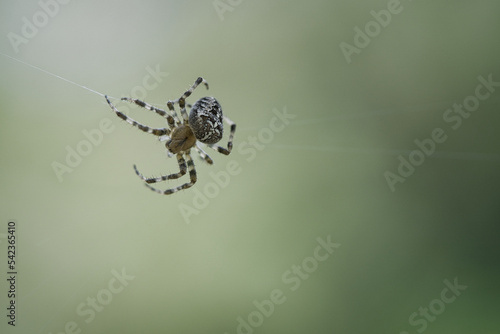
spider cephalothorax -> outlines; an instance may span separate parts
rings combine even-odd
[[[188,125],[180,125],[172,131],[170,137],[165,144],[166,148],[172,153],[176,154],[183,151],[187,151],[195,145],[197,139],[194,134],[191,127]]]
[[[233,139],[236,127],[235,123],[223,115],[219,102],[214,97],[204,97],[195,102],[192,106],[187,104],[191,109],[188,117],[185,100],[199,84],[203,83],[208,90],[208,84],[203,78],[199,77],[192,86],[179,99],[167,101],[167,107],[171,113],[146,103],[140,100],[125,97],[120,100],[133,103],[143,108],[153,111],[166,118],[169,128],[151,128],[135,121],[121,112],[110,102],[109,97],[105,96],[106,100],[118,117],[143,131],[157,136],[161,139],[166,139],[165,145],[169,153],[176,155],[180,169],[178,173],[166,175],[155,178],[146,178],[134,167],[136,173],[152,191],[167,195],[192,186],[197,180],[195,167],[190,154],[190,149],[194,147],[202,158],[211,165],[214,161],[205,153],[199,143],[206,144],[220,153],[227,155],[231,152]],[[153,188],[148,184],[172,179],[176,179],[186,174],[189,169],[190,181],[177,187],[163,191]],[[230,125],[230,131],[227,148],[222,147],[215,144],[223,138],[223,120]],[[178,117],[174,107],[175,103],[179,105],[182,119]]]

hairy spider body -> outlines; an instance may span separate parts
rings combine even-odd
[[[118,117],[145,132],[166,140],[165,145],[169,153],[176,156],[179,167],[179,172],[154,178],[148,178],[142,175],[134,165],[135,172],[146,184],[152,190],[158,193],[168,195],[190,187],[196,183],[197,179],[195,166],[189,151],[194,147],[199,154],[207,163],[212,165],[213,161],[197,142],[205,144],[222,154],[230,154],[236,126],[229,118],[223,116],[222,109],[218,101],[212,97],[204,97],[195,102],[192,106],[187,104],[191,109],[188,117],[185,101],[199,84],[203,83],[208,90],[208,83],[200,76],[191,87],[178,100],[170,100],[166,103],[170,113],[140,100],[125,97],[120,100],[129,102],[156,113],[167,120],[168,128],[151,128],[136,121],[119,111],[111,102],[107,96],[105,96],[107,102]],[[189,172],[190,181],[174,188],[168,189],[163,191],[152,187],[148,184],[179,178]],[[216,145],[223,137],[223,120],[230,125],[230,131],[227,148]],[[179,119],[174,104],[179,104],[182,119]]]
[[[215,144],[223,137],[223,118],[222,109],[218,101],[212,97],[205,97],[195,102],[191,108],[191,111],[189,115],[189,123],[192,128],[197,139],[203,143],[208,144]]]
[[[172,131],[170,138],[165,145],[166,147],[171,153],[176,154],[180,152],[188,151],[190,149],[196,144],[197,139],[190,126],[188,125],[180,125]]]

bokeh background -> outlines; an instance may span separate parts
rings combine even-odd
[[[102,96],[0,55],[0,204],[1,333],[497,333],[499,305],[498,225],[500,221],[499,190],[500,86],[455,130],[443,118],[445,111],[475,93],[479,75],[500,82],[499,1],[402,1],[386,26],[372,33],[369,44],[347,59],[340,48],[342,42],[354,45],[356,27],[362,29],[394,1],[91,1],[67,2],[3,1],[0,6],[0,52],[115,98],[133,94],[163,108],[167,99],[175,99],[201,75],[211,84],[208,93],[200,86],[190,100],[207,95],[218,97],[226,115],[237,123],[235,148],[229,157],[208,150],[216,164],[208,166],[196,156],[198,184],[170,197],[150,192],[133,173],[132,164],[149,176],[176,172],[176,161],[167,157],[162,143],[116,118]],[[389,188],[385,172],[397,173],[400,155],[406,159],[416,147],[415,140],[429,138],[435,128],[442,128],[447,137],[405,181]],[[7,325],[6,247],[7,221],[17,221],[18,299],[16,328]],[[77,165],[58,179],[53,163],[65,164],[68,148],[90,150]],[[118,103],[132,117],[151,126],[164,127],[162,117]],[[320,238],[341,245],[321,263],[312,260]],[[92,132],[105,122],[109,131],[89,149],[84,131]],[[461,287],[450,304],[442,301],[442,291],[456,280]],[[213,177],[230,166],[239,168],[219,187]],[[286,299],[272,308],[264,302],[278,289]],[[26,39],[16,50],[9,39],[14,33]],[[268,315],[259,315],[255,301],[268,306]],[[276,112],[290,115],[287,124],[276,121]],[[36,32],[25,26],[36,19],[39,25]],[[158,81],[144,78],[159,70]],[[157,185],[163,189],[180,184],[171,182]],[[114,279],[119,272],[125,274],[122,284]],[[271,131],[271,124],[280,126],[281,131]],[[151,89],[143,90],[145,80]]]

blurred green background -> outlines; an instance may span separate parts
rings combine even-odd
[[[167,157],[162,143],[117,118],[103,97],[0,55],[0,169],[0,273],[1,333],[424,333],[498,333],[498,252],[500,137],[500,89],[498,85],[455,130],[443,117],[448,109],[474,95],[481,76],[500,82],[499,1],[437,1],[333,1],[71,1],[65,4],[48,0],[0,3],[1,52],[113,97],[134,95],[163,108],[167,99],[175,99],[201,75],[210,83],[210,91],[198,88],[188,102],[209,94],[218,98],[226,115],[238,124],[233,151],[228,157],[207,149],[215,164],[209,167],[194,153],[199,182],[191,189],[166,197],[150,192],[133,173],[133,163],[147,176],[177,172],[177,163]],[[18,273],[17,327],[7,326],[7,221],[17,220]],[[447,138],[407,177],[390,188],[386,172],[397,174],[401,155],[405,160],[418,148],[414,141],[429,138],[435,128],[442,128]],[[131,117],[151,126],[165,127],[162,117],[118,103]],[[86,152],[77,165],[58,179],[53,163],[66,164],[67,148]],[[318,248],[318,238],[340,245],[330,254]],[[346,58],[340,45],[369,44]],[[93,133],[96,145],[87,146],[85,133]],[[290,116],[284,124],[277,120],[276,112]],[[180,184],[173,181],[156,185],[164,189]],[[368,37],[358,36],[357,29],[371,29]],[[107,133],[95,129],[108,120]],[[213,175],[218,173],[224,183],[218,186]],[[462,290],[449,290],[456,279]]]

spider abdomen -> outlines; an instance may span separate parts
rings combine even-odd
[[[196,138],[201,142],[207,144],[214,144],[221,140],[223,133],[223,118],[222,109],[218,101],[212,97],[204,97],[193,103],[189,116],[189,125],[193,131]]]

